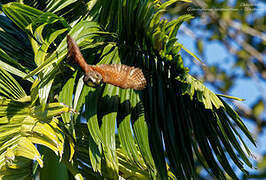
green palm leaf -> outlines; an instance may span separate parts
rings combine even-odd
[[[48,1],[45,8],[45,2],[24,1],[30,5],[34,5],[41,10],[18,3],[11,3],[3,6],[3,10],[8,17],[28,35],[33,49],[35,63],[37,67],[24,78],[36,77],[31,90],[31,105],[38,105],[30,115],[32,122],[62,114],[55,109],[66,108],[62,103],[50,104],[50,110],[46,110],[46,102],[60,101],[75,109],[81,115],[74,115],[70,113],[62,115],[62,120],[57,120],[52,126],[47,120],[44,129],[48,123],[53,128],[37,132],[45,134],[44,139],[28,139],[33,143],[39,142],[62,155],[61,143],[64,138],[55,132],[58,142],[50,141],[52,137],[54,128],[58,130],[57,124],[63,123],[67,131],[62,131],[65,136],[72,136],[75,141],[75,153],[72,164],[65,162],[72,173],[80,177],[79,171],[86,178],[103,178],[100,176],[116,179],[121,175],[123,177],[164,179],[177,177],[181,179],[196,178],[195,161],[199,161],[207,170],[218,178],[225,179],[225,173],[234,178],[238,178],[232,169],[232,162],[241,170],[245,172],[244,165],[252,166],[245,152],[250,153],[239,133],[243,132],[253,144],[253,139],[245,126],[233,109],[197,80],[190,75],[188,68],[184,67],[180,52],[182,45],[177,43],[176,34],[182,22],[191,19],[190,15],[181,16],[179,19],[169,22],[161,17],[166,8],[176,1],[171,1],[161,4],[157,1],[145,0],[132,1],[128,0],[115,0],[109,1],[100,0],[87,2],[87,8],[73,14],[76,18],[71,19],[71,13],[77,6],[73,6],[80,1]],[[144,91],[123,90],[111,85],[103,85],[95,89],[83,85],[82,76],[77,69],[74,73],[66,58],[67,50],[65,34],[68,32],[76,41],[89,64],[125,64],[139,67],[150,73],[147,77],[148,85]],[[23,98],[22,90],[12,89],[10,82],[6,81],[0,92],[7,97],[11,96],[15,99]],[[240,141],[244,146],[245,150],[239,145]],[[32,156],[23,155],[27,158],[32,158]],[[46,32],[47,27],[50,31]],[[66,12],[68,7],[70,11]]]
[[[43,162],[39,153],[35,145],[33,144],[40,144],[48,147],[61,157],[62,157],[64,146],[64,140],[63,133],[58,124],[58,119],[55,117],[65,112],[71,111],[68,107],[60,103],[51,103],[47,105],[45,111],[41,111],[41,106],[31,106],[31,98],[27,96],[22,88],[11,75],[0,67],[1,76],[0,77],[1,84],[0,93],[6,97],[0,96],[0,174],[0,178],[13,179],[11,178],[28,179],[32,176],[31,167],[33,162],[29,160],[36,160],[41,167],[43,166]]]

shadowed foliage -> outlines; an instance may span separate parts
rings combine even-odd
[[[25,135],[18,129],[18,133],[23,141],[27,141],[34,150],[35,156],[28,156],[32,152],[24,151],[24,157],[37,161],[42,167],[42,161],[37,148],[32,144],[40,144],[46,146],[55,152],[66,166],[64,170],[68,170],[76,179],[89,178],[100,179],[104,178],[111,179],[125,178],[132,179],[197,179],[197,174],[195,162],[199,161],[209,173],[220,179],[225,179],[227,174],[234,179],[238,178],[231,166],[233,165],[245,173],[244,165],[252,167],[248,157],[251,153],[239,133],[244,134],[254,145],[255,143],[248,130],[234,110],[219,97],[208,89],[204,85],[189,74],[189,68],[184,67],[180,52],[183,47],[177,42],[176,35],[181,23],[193,17],[189,15],[180,16],[175,20],[169,21],[161,16],[167,7],[177,1],[171,0],[162,4],[158,1],[144,0],[134,1],[130,0],[52,1],[23,1],[24,4],[15,2],[2,5],[2,10],[8,19],[8,24],[14,29],[18,29],[25,39],[25,44],[30,44],[29,49],[30,56],[23,59],[24,65],[22,69],[12,64],[23,64],[11,54],[17,47],[11,43],[9,49],[0,49],[6,56],[1,56],[0,81],[6,82],[0,85],[1,97],[9,101],[20,101],[27,96],[27,107],[23,107],[23,116],[31,117],[31,123],[38,124]],[[123,89],[110,85],[104,84],[97,88],[84,86],[81,73],[77,66],[71,66],[67,58],[67,46],[66,37],[67,33],[72,36],[79,46],[88,64],[123,64],[138,67],[149,74],[147,87],[142,91],[137,91],[130,89]],[[20,148],[10,154],[11,144],[5,145],[4,141],[7,136],[11,138],[13,134],[6,135],[4,131],[12,122],[2,121],[0,128],[0,144],[2,156],[0,163],[0,170],[4,173],[20,152]],[[24,93],[24,83],[18,84],[11,74],[17,75],[19,79],[28,79],[32,84],[31,89]],[[31,135],[38,126],[44,126],[48,129],[39,128],[37,135],[43,137],[50,136],[45,139],[31,139]],[[0,105],[0,119],[6,119],[7,112],[4,107],[8,105]],[[1,30],[0,38],[9,33],[6,29]],[[10,115],[15,118],[21,114],[19,110]],[[18,125],[23,127],[27,122],[25,117]],[[9,64],[13,69],[4,70],[4,64]],[[32,173],[46,173],[41,168]],[[20,173],[15,178],[22,178],[26,174]],[[35,68],[30,68],[29,64],[34,64]],[[19,145],[23,147],[19,142],[12,142]],[[79,9],[81,3],[84,7]],[[50,169],[46,168],[47,174]]]

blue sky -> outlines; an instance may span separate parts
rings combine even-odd
[[[219,64],[226,69],[227,72],[230,73],[230,71],[238,71],[241,73],[241,69],[233,69],[232,66],[235,59],[233,55],[228,52],[219,42],[204,42],[204,48],[207,48],[204,57],[202,57],[195,46],[195,40],[188,35],[184,33],[180,33],[180,30],[177,37],[179,43],[183,44],[185,48],[186,48],[199,57],[206,65]],[[255,103],[260,93],[255,82],[249,79],[241,79],[236,81],[232,89],[230,90],[228,95],[235,96],[246,100],[242,103],[250,107],[254,103]],[[257,143],[257,148],[253,147],[250,143],[249,146],[254,154],[254,155],[258,155],[258,159],[260,154],[266,153],[266,133],[262,132],[258,138],[256,139]],[[247,120],[244,121],[250,131],[255,134],[256,127],[255,124]],[[185,64],[192,64],[191,60],[188,58],[189,54],[182,50],[181,55],[184,60]],[[264,94],[266,94],[266,83],[259,83],[263,88]],[[195,73],[200,70],[197,66],[191,70]],[[207,85],[208,87],[216,93],[221,93],[215,91],[211,86]],[[264,117],[265,115],[266,113],[264,113]],[[182,31],[182,25],[181,28]]]

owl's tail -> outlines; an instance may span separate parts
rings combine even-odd
[[[68,54],[68,58],[72,59],[76,63],[77,63],[79,67],[83,70],[85,74],[90,70],[90,67],[86,62],[82,55],[78,46],[74,40],[70,35],[67,35],[67,40]]]

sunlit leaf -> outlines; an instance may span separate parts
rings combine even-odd
[[[233,165],[245,173],[244,165],[252,166],[248,157],[250,152],[239,133],[243,132],[253,144],[254,141],[246,127],[235,111],[218,96],[207,88],[204,84],[190,75],[184,65],[180,53],[182,48],[197,59],[197,57],[177,42],[176,37],[177,32],[182,22],[192,17],[187,14],[174,21],[162,20],[162,12],[178,1],[174,0],[168,1],[162,4],[157,1],[130,1],[126,0],[98,1],[83,2],[77,1],[56,1],[50,0],[46,2],[25,2],[37,7],[43,11],[18,3],[10,3],[3,6],[4,12],[16,25],[28,34],[33,50],[34,58],[37,68],[27,74],[24,78],[36,78],[29,93],[31,97],[21,99],[27,95],[5,70],[0,71],[2,85],[0,85],[1,94],[7,98],[0,98],[0,167],[15,164],[17,148],[22,156],[38,161],[41,166],[41,159],[33,144],[38,144],[50,148],[66,166],[73,176],[79,179],[100,179],[104,178],[111,179],[123,178],[164,179],[173,179],[177,177],[181,179],[196,179],[196,168],[195,161],[199,161],[207,171],[219,179],[225,179],[227,174],[233,178],[238,178],[232,169]],[[96,88],[84,86],[82,72],[67,59],[67,45],[65,36],[67,32],[77,43],[88,64],[124,64],[141,68],[146,73],[147,87],[142,91],[124,90],[109,84],[103,84]],[[79,7],[82,2],[84,7],[77,11],[75,7]],[[11,59],[7,58],[8,64],[15,64]],[[21,142],[25,142],[25,148],[23,151]],[[79,114],[70,114],[79,110]]]

